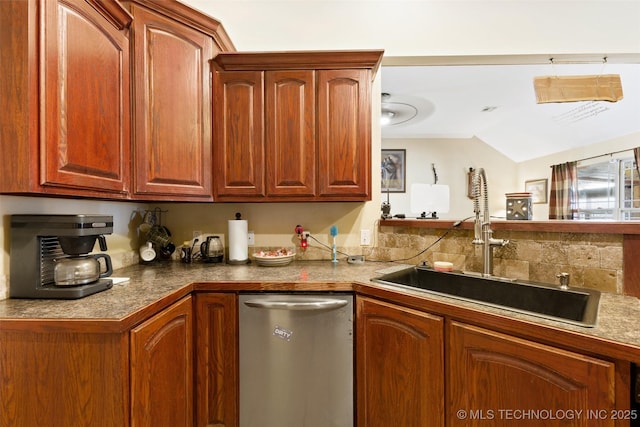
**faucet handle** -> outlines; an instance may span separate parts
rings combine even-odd
[[[489,244],[492,246],[505,246],[510,243],[508,239],[500,239],[490,238],[489,240]]]
[[[560,279],[560,288],[564,290],[570,289],[569,288],[570,274],[565,272],[560,273],[555,276]]]

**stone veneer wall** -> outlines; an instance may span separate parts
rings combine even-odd
[[[555,275],[561,272],[570,273],[570,285],[591,288],[613,293],[623,293],[623,236],[614,234],[593,234],[537,232],[498,231],[492,237],[510,240],[509,244],[504,247],[494,249],[494,275],[547,283],[559,283]],[[450,230],[401,227],[381,227],[376,246],[371,248],[366,247],[355,253],[364,253],[367,259],[394,260],[405,262],[409,264],[420,264],[424,261],[431,265],[435,261],[448,261],[453,263],[455,269],[482,272],[482,247],[471,243],[473,239],[473,230]],[[440,241],[434,244],[442,235],[446,235]]]

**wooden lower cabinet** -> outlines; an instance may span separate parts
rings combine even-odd
[[[94,426],[109,427],[129,426],[129,394],[128,333],[111,333],[71,331],[56,327],[50,328],[43,322],[32,322],[26,327],[0,326],[0,427],[90,427]]]
[[[370,298],[356,296],[356,409],[358,427],[387,427],[392,426],[413,427],[444,426],[444,374],[443,345],[444,323],[443,318]]]
[[[194,381],[193,360],[193,328],[192,297],[187,297],[154,316],[132,330],[130,335],[131,343],[130,361],[131,365],[131,427],[147,426],[186,427],[193,425],[193,385]]]
[[[590,357],[458,322],[451,322],[448,331],[447,361],[447,417],[449,426],[614,426],[617,418],[623,417],[624,409],[616,413],[616,369],[614,363]],[[628,419],[620,421],[620,425],[629,425]]]
[[[380,300],[358,295],[356,299],[356,381],[357,427],[390,426],[532,426],[628,426],[637,414],[629,410],[630,394],[630,363],[604,360],[479,327]]]
[[[196,323],[195,333],[196,347],[196,369],[197,375],[195,404],[196,408],[196,418],[195,427],[237,427],[239,423],[239,408],[238,404],[239,392],[238,347],[238,318],[237,297],[235,293],[205,293],[196,293],[195,301]]]
[[[0,327],[0,427],[126,427],[131,426],[176,427],[193,425],[193,403],[192,298],[188,296],[156,314],[131,330],[122,330],[99,321],[29,321],[4,322]]]
[[[100,427],[158,426],[239,427],[238,315],[236,292],[196,292],[149,316],[131,329],[120,329],[120,324],[99,321],[21,320],[1,321],[0,329],[0,427]],[[630,362],[605,360],[480,327],[356,293],[355,382],[356,427],[507,426],[637,426],[637,413],[630,411]]]

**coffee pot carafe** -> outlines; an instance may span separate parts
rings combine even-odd
[[[112,273],[112,265],[110,256],[104,253],[92,255],[94,254],[87,254],[92,251],[96,241],[98,239],[100,250],[107,250],[106,240],[103,234],[77,237],[71,236],[59,236],[58,240],[63,252],[69,257],[55,259],[54,276],[54,281],[56,286],[75,286],[88,284],[98,281],[98,279],[110,276]],[[105,269],[103,272],[99,259],[104,260]]]
[[[60,259],[55,261],[54,276],[55,286],[73,286],[82,285],[94,282],[101,278],[107,277],[112,274],[112,267],[110,255],[102,254],[88,255]],[[105,269],[103,272],[99,259],[105,260]]]

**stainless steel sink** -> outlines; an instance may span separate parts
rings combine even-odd
[[[438,294],[516,311],[587,327],[595,326],[599,307],[600,291],[575,287],[564,291],[558,286],[532,282],[490,277],[480,277],[476,275],[459,272],[440,272],[424,267],[412,267],[375,278],[371,280],[378,283],[403,286]]]

